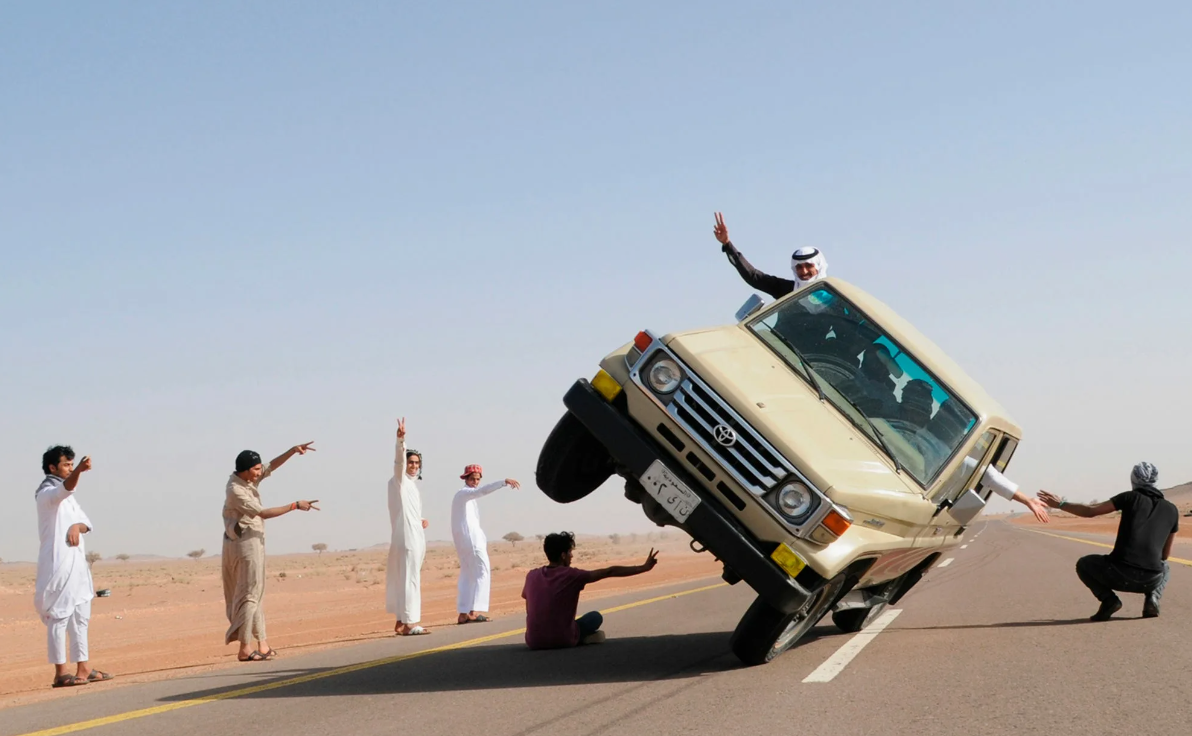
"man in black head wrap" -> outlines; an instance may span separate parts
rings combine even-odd
[[[1123,606],[1115,591],[1145,594],[1143,618],[1157,617],[1160,612],[1160,600],[1170,574],[1168,560],[1178,528],[1179,513],[1177,507],[1165,498],[1157,488],[1158,470],[1150,462],[1140,462],[1133,469],[1131,475],[1133,490],[1119,494],[1107,501],[1094,505],[1070,503],[1046,491],[1040,491],[1038,496],[1046,505],[1087,518],[1107,514],[1116,510],[1122,512],[1114,547],[1110,555],[1090,555],[1080,558],[1076,565],[1076,574],[1102,604],[1090,620],[1106,621]]]
[[[262,604],[265,576],[264,521],[296,510],[319,510],[316,499],[312,501],[301,500],[281,506],[264,508],[257,485],[295,454],[303,455],[316,449],[309,443],[294,446],[264,466],[258,453],[247,449],[239,453],[235,461],[235,471],[228,479],[223,510],[224,536],[222,551],[222,575],[227,617],[230,625],[224,643],[238,641],[240,646],[238,657],[242,662],[274,658],[276,652],[267,644]],[[251,638],[257,639],[257,649],[253,650],[250,645]]]

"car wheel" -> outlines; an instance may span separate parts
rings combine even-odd
[[[759,596],[744,615],[734,632],[730,643],[733,653],[745,664],[751,666],[767,663],[800,641],[803,637],[827,612],[836,600],[845,582],[845,575],[841,574],[830,580],[812,595],[799,610],[793,613],[781,613]]]
[[[875,620],[886,610],[888,603],[884,601],[868,608],[854,608],[832,613],[832,621],[840,630],[846,633],[854,633],[863,629]]]
[[[547,439],[541,451],[536,468],[536,480],[539,487],[549,498],[560,503],[570,503],[586,497],[614,473],[614,465],[611,457],[605,448],[573,414],[567,413],[558,422]]]

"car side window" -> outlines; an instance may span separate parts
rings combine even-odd
[[[960,465],[939,488],[931,500],[938,503],[948,500],[954,500],[966,491],[976,486],[979,479],[978,472],[983,473],[985,469],[984,460],[997,435],[994,431],[988,430],[976,441]]]
[[[996,453],[993,459],[993,464],[999,472],[1004,473],[1018,445],[1018,440],[1007,435],[1003,437]]]

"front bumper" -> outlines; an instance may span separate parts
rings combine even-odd
[[[770,559],[766,543],[759,542],[724,508],[720,501],[658,447],[654,441],[595,391],[586,379],[580,379],[565,394],[564,403],[570,412],[602,443],[619,466],[639,480],[653,462],[660,461],[700,497],[701,501],[681,527],[747,583],[774,608],[787,613],[797,611],[824,581],[809,567],[804,568],[797,579],[793,579]]]

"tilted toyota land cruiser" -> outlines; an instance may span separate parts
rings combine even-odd
[[[989,463],[1004,471],[1022,435],[1019,428],[987,393],[929,340],[882,303],[847,282],[825,278],[765,307],[755,295],[738,313],[738,324],[657,337],[646,331],[605,358],[593,380],[579,379],[563,397],[567,410],[543,446],[537,466],[537,483],[547,496],[563,504],[587,496],[615,473],[625,478],[625,493],[654,523],[679,527],[723,563],[726,582],[746,581],[759,595],[733,632],[732,650],[746,664],[766,663],[793,645],[827,613],[842,631],[859,631],[909,590],[982,509],[991,492],[979,483]]]

